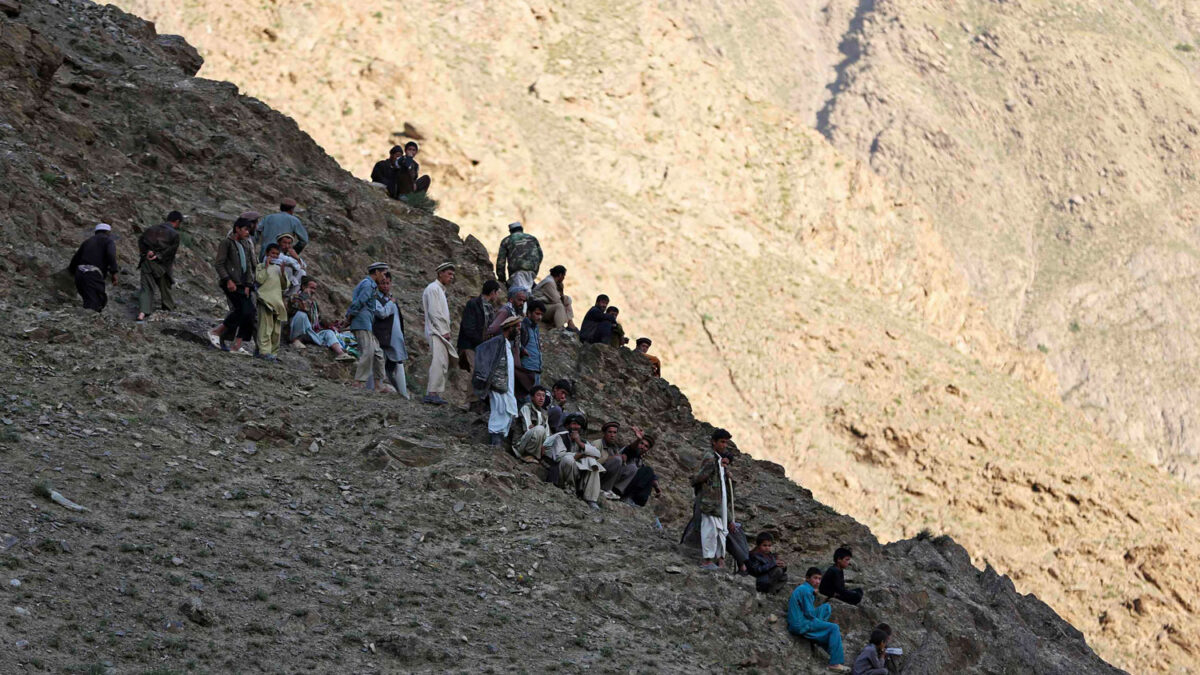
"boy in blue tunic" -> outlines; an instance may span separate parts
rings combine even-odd
[[[832,609],[828,603],[817,607],[815,601],[817,588],[820,584],[822,575],[819,568],[811,567],[806,571],[805,581],[794,590],[789,599],[787,618],[789,631],[818,643],[830,653],[829,669],[836,672],[848,672],[849,670],[844,664],[844,654],[839,626],[829,621]]]

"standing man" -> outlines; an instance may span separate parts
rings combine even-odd
[[[230,233],[220,243],[214,264],[219,280],[219,284],[231,308],[223,322],[209,333],[209,340],[215,347],[242,355],[250,355],[250,351],[243,349],[243,342],[253,337],[256,314],[255,302],[252,296],[256,265],[250,234],[257,218],[257,213],[247,212],[236,220]],[[223,343],[228,338],[233,340],[232,348],[225,347]],[[247,218],[248,214],[256,217]]]
[[[636,342],[635,351],[643,355],[652,364],[653,374],[656,377],[661,377],[661,360],[657,357],[648,353],[653,341],[647,337],[639,337]]]
[[[499,309],[494,316],[491,323],[484,332],[484,338],[490,338],[499,334],[502,323],[511,317],[525,317],[525,304],[527,297],[527,290],[522,287],[511,287],[508,293],[508,302]]]
[[[556,265],[550,269],[550,274],[535,286],[532,292],[532,298],[543,302],[546,306],[545,321],[554,328],[559,329],[565,326],[570,330],[574,331],[578,330],[573,321],[574,316],[571,298],[565,295],[564,284],[567,269],[561,265]]]
[[[419,164],[414,160],[419,152],[419,146],[415,141],[410,141],[404,145],[404,154],[398,161],[398,169],[396,173],[397,199],[416,192],[427,192],[431,183],[431,178],[427,175],[419,177]]]
[[[105,223],[99,223],[94,227],[93,235],[82,243],[72,258],[67,269],[74,277],[77,290],[82,299],[84,308],[102,312],[108,301],[104,279],[111,276],[114,287],[118,282],[119,267],[116,258],[115,240],[111,236],[111,226]]]
[[[371,181],[386,186],[388,195],[394,199],[398,197],[397,188],[397,179],[400,168],[400,160],[404,154],[403,146],[396,145],[391,148],[388,159],[381,160],[374,165],[371,175]]]
[[[288,281],[279,262],[280,248],[278,244],[273,243],[267,246],[265,257],[256,272],[255,279],[257,286],[258,326],[256,339],[260,358],[273,362],[278,361],[278,352],[283,324],[287,318],[287,312],[283,297],[288,285]]]
[[[354,333],[359,351],[359,357],[356,365],[355,388],[365,388],[368,380],[373,378],[376,392],[394,392],[392,388],[386,384],[385,363],[385,355],[373,331],[377,311],[383,301],[379,287],[389,269],[388,264],[381,262],[375,262],[368,267],[367,276],[354,288],[351,303],[345,314],[349,322],[348,328]]]
[[[527,315],[523,318],[519,334],[521,345],[520,351],[521,355],[520,365],[524,372],[531,375],[532,382],[527,391],[521,391],[521,400],[525,399],[532,391],[533,387],[541,384],[540,378],[543,366],[541,337],[539,325],[544,314],[544,305],[538,301],[533,301],[528,306]]]
[[[390,272],[386,272],[379,285],[379,291],[381,306],[376,314],[373,331],[385,356],[385,373],[391,386],[407,399],[412,398],[408,391],[404,363],[408,358],[404,336],[403,316],[395,300],[391,297],[392,279]]]
[[[500,285],[497,281],[488,279],[484,284],[480,295],[468,300],[463,312],[456,345],[460,358],[460,368],[473,373],[475,366],[475,350],[484,340],[484,333],[490,324],[497,308],[503,299]]]
[[[161,305],[165,311],[172,311],[175,305],[170,290],[173,283],[172,271],[180,240],[177,230],[181,227],[183,216],[179,211],[173,211],[168,214],[165,222],[154,226],[143,232],[138,243],[140,255],[139,267],[140,273],[139,306],[138,323],[143,321],[153,312],[154,289],[158,289]]]
[[[510,234],[501,242],[496,261],[496,275],[501,284],[507,283],[509,290],[520,287],[527,291],[533,287],[535,278],[543,258],[542,250],[536,237],[524,232],[521,222],[513,222],[508,226]]]
[[[703,561],[701,569],[714,570],[724,566],[725,546],[731,523],[735,521],[733,481],[729,468],[728,444],[732,437],[728,431],[718,428],[711,435],[711,450],[706,453],[691,483],[695,492],[695,505],[699,513],[701,542]]]
[[[472,385],[477,396],[488,398],[490,411],[488,421],[489,442],[490,446],[500,446],[508,435],[513,422],[517,417],[519,411],[515,393],[515,371],[518,360],[516,338],[521,319],[517,317],[510,317],[502,326],[502,333],[479,345],[477,367],[472,376]]]
[[[437,278],[426,287],[422,295],[422,305],[425,318],[425,334],[431,349],[431,360],[426,394],[423,400],[424,404],[443,405],[449,403],[441,395],[445,390],[447,381],[450,358],[457,358],[457,354],[451,342],[451,322],[446,293],[446,289],[453,283],[455,276],[455,265],[446,261],[436,268]]]
[[[267,245],[278,242],[280,236],[285,233],[294,235],[293,247],[296,253],[302,252],[305,247],[309,242],[309,235],[300,220],[293,214],[298,203],[292,198],[283,198],[280,204],[280,211],[269,215],[262,219],[258,229],[259,245],[259,257],[264,256]]]

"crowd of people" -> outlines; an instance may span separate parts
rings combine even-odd
[[[563,378],[543,386],[543,330],[569,331],[586,343],[623,348],[629,341],[608,296],[600,294],[577,328],[572,300],[565,292],[566,266],[555,264],[539,282],[543,253],[539,240],[514,221],[499,246],[492,278],[463,307],[455,338],[448,295],[457,275],[454,262],[440,263],[420,299],[430,360],[424,404],[446,406],[451,363],[470,374],[473,411],[486,415],[487,443],[540,468],[545,481],[583,500],[593,510],[605,499],[643,508],[652,496],[662,493],[650,460],[657,438],[634,425],[623,440],[620,422],[602,422],[598,438],[588,438],[589,419],[575,397],[575,383]],[[392,274],[386,262],[372,262],[354,289],[344,316],[327,324],[318,304],[319,284],[301,255],[311,237],[296,213],[297,201],[285,197],[278,212],[262,217],[252,210],[240,214],[218,246],[212,265],[229,311],[207,335],[214,348],[277,363],[283,341],[300,350],[312,346],[329,349],[337,361],[354,361],[353,387],[410,397],[404,365],[408,358],[401,304],[392,294]],[[736,571],[754,576],[758,592],[774,593],[788,585],[787,566],[773,551],[774,537],[770,532],[759,533],[751,550],[735,515],[732,434],[716,428],[693,476],[693,517],[683,536],[698,538],[702,570],[723,570],[728,553],[736,559]],[[851,550],[841,546],[826,572],[810,567],[787,601],[788,630],[822,646],[830,655],[829,668],[846,671],[840,628],[831,621],[832,602],[819,603],[819,596],[857,606],[863,599],[863,590],[846,588],[845,575],[852,558]],[[173,268],[179,248],[183,214],[173,210],[162,223],[145,230],[139,237],[138,323],[148,320],[157,308],[173,311]],[[101,312],[107,303],[106,278],[116,284],[120,273],[111,226],[102,222],[76,252],[68,265],[85,308]],[[430,179],[419,174],[416,143],[409,143],[375,165],[372,176],[394,199],[429,189]],[[851,669],[857,675],[882,675],[888,671],[890,628],[880,625]],[[661,374],[661,360],[650,354],[651,338],[639,337],[634,351],[647,361],[655,377]]]

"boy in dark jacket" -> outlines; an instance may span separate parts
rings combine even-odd
[[[760,532],[756,538],[756,546],[750,553],[747,568],[748,573],[756,577],[756,588],[758,592],[767,593],[772,593],[784,586],[787,582],[787,567],[772,551],[774,541],[772,535],[767,532]]]
[[[834,565],[828,568],[822,578],[819,591],[823,595],[829,598],[836,598],[852,605],[858,605],[863,597],[863,589],[846,589],[844,578],[844,570],[849,567],[852,556],[850,549],[845,547],[839,547],[834,554]]]

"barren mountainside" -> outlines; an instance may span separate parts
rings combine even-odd
[[[1196,494],[1152,467],[1187,440],[1158,435],[1158,424],[1188,429],[1187,418],[1189,263],[1184,226],[1150,212],[1174,207],[1185,214],[1186,138],[1163,141],[1179,151],[1153,150],[1154,133],[1190,134],[1183,120],[1193,95],[1186,52],[1171,49],[1188,23],[1187,7],[1125,5],[1113,10],[1055,10],[1049,3],[933,6],[919,3],[523,3],[287,6],[128,0],[125,6],[193,39],[209,59],[203,74],[233,81],[292,115],[345,167],[362,177],[393,141],[419,136],[441,210],[493,250],[511,219],[522,219],[547,247],[547,263],[568,265],[568,290],[584,308],[600,290],[613,296],[631,333],[652,335],[669,379],[679,382],[700,414],[736,431],[750,453],[783,463],[791,477],[891,540],[930,528],[964,542],[977,564],[991,563],[1080,626],[1104,655],[1134,670],[1184,668],[1196,650],[1193,556],[1176,548],[1195,527]],[[1129,155],[1119,207],[1146,217],[1086,216],[1101,194],[1085,188],[1078,147],[1091,146]],[[999,89],[1024,81],[1039,94],[1035,106]],[[1124,97],[1157,111],[1150,118],[1107,105]],[[1147,91],[1124,92],[1116,72],[1138,72]],[[1088,181],[1117,180],[1116,166],[1098,167]],[[1133,447],[1133,454],[1098,433],[1089,420]],[[1136,15],[1138,30],[1120,30],[1121,19]],[[1134,194],[1142,183],[1160,192],[1149,198]],[[1079,221],[1063,235],[1060,219]]]
[[[317,354],[285,354],[284,371],[234,364],[190,344],[221,310],[206,261],[231,217],[248,206],[269,207],[282,193],[301,199],[302,216],[318,236],[310,254],[338,308],[368,259],[384,257],[401,264],[399,286],[413,300],[434,265],[452,257],[462,271],[456,308],[482,280],[489,264],[476,242],[458,243],[454,226],[383,200],[340,170],[291,122],[231,86],[185,77],[200,61],[178,42],[114,10],[63,1],[60,6],[28,6],[5,24],[4,66],[17,87],[6,90],[2,261],[16,285],[13,323],[33,330],[7,336],[46,379],[52,394],[26,381],[8,404],[18,440],[48,444],[53,460],[7,444],[18,480],[30,483],[101,442],[111,468],[92,478],[93,463],[50,478],[109,512],[64,523],[53,512],[20,518],[41,530],[71,527],[72,538],[26,538],[13,557],[36,583],[23,602],[54,602],[36,578],[74,559],[81,546],[90,560],[118,554],[137,560],[125,579],[118,568],[94,572],[127,591],[91,596],[92,610],[67,617],[37,609],[25,626],[66,637],[136,608],[143,637],[185,664],[179,641],[195,650],[213,635],[317,669],[334,655],[362,660],[363,669],[434,669],[479,654],[497,669],[519,653],[522,628],[495,628],[515,619],[556,631],[583,621],[581,634],[552,642],[562,656],[543,656],[538,670],[564,661],[602,662],[604,640],[635,624],[654,636],[665,668],[782,668],[791,648],[768,618],[778,608],[721,579],[731,595],[691,607],[684,597],[705,586],[669,541],[687,510],[684,480],[704,431],[665,381],[640,382],[647,372],[626,352],[555,344],[557,372],[585,379],[589,410],[664,430],[663,471],[672,488],[654,506],[668,532],[646,561],[596,557],[607,545],[643,550],[649,514],[607,513],[590,531],[590,516],[501,458],[482,453],[467,414],[349,397],[336,382],[345,375]],[[514,212],[571,268],[568,289],[586,306],[586,296],[607,289],[633,329],[653,336],[698,413],[738,433],[739,447],[786,466],[790,477],[892,541],[926,528],[955,536],[979,566],[1010,574],[1084,632],[1105,658],[1136,671],[1188,668],[1197,635],[1187,598],[1195,596],[1195,492],[1094,432],[1081,416],[1046,395],[1055,392],[1039,355],[1014,349],[973,301],[936,224],[922,209],[809,129],[801,109],[822,99],[773,100],[787,89],[769,83],[769,66],[794,58],[784,27],[833,20],[821,11],[756,14],[776,40],[748,50],[751,35],[721,30],[703,39],[720,12],[680,21],[674,7],[589,4],[586,9],[506,4],[447,13],[414,4],[404,15],[332,4],[279,14],[261,7],[171,6],[161,26],[189,34],[214,59],[202,74],[235,80],[296,116],[348,169],[358,166],[324,132],[376,126],[386,148],[391,133],[410,120],[427,136],[422,160],[433,170],[443,213],[494,246]],[[768,464],[747,462],[747,526],[786,531],[785,556],[819,564],[843,540],[862,548],[863,581],[879,588],[879,599],[846,619],[856,641],[871,621],[888,618],[924,649],[914,672],[1089,672],[1103,669],[1041,604],[970,568],[966,552],[941,538],[878,547],[869,533],[794,489]],[[68,311],[44,314],[71,296],[34,283],[62,266],[87,225],[101,217],[118,225],[124,259],[132,257],[133,231],[179,205],[190,215],[185,315],[132,332],[118,314],[98,325]],[[204,596],[222,619],[214,634],[172,636],[157,621],[188,595]],[[395,443],[407,469],[364,469],[358,452],[402,434]],[[121,355],[93,370],[94,387],[79,394],[69,370],[83,353]],[[451,648],[427,618],[439,606],[474,628]],[[700,640],[689,636],[718,617],[743,622],[735,637]],[[183,354],[182,386],[156,384],[156,373]],[[301,372],[303,393],[290,392],[264,409],[258,387],[286,390]],[[43,427],[74,416],[79,430],[55,439]],[[413,588],[450,575],[445,588],[424,598]],[[580,590],[567,580],[582,565],[596,580]],[[230,395],[247,411],[232,421],[220,414]],[[527,593],[507,579],[508,567],[534,579]],[[362,647],[373,643],[393,660],[372,664]],[[813,30],[813,45],[836,43],[837,32]],[[504,535],[547,528],[554,536],[518,539]],[[413,335],[418,380],[424,376],[420,339]],[[148,351],[155,360],[123,355],[128,343]],[[478,601],[501,597],[480,622]],[[665,605],[646,607],[644,597],[667,592]],[[172,565],[200,575],[203,593]],[[141,664],[132,646],[107,647]],[[837,62],[810,53],[814,71]],[[41,641],[59,665],[71,657]],[[162,449],[201,445],[170,459]],[[771,636],[766,648],[749,646],[764,630]],[[316,456],[294,455],[318,439]]]
[[[0,495],[0,566],[5,570],[4,672],[442,672],[453,669],[524,672],[596,670],[824,672],[824,659],[810,657],[781,627],[782,598],[756,595],[750,578],[695,570],[693,552],[673,544],[690,510],[689,476],[711,427],[694,419],[687,398],[630,351],[588,346],[561,332],[547,336],[547,375],[573,377],[592,417],[645,425],[662,439],[654,458],[665,492],[644,511],[610,503],[598,513],[539,480],[526,466],[481,444],[481,420],[461,406],[440,408],[348,389],[348,373],[320,350],[286,350],[279,365],[208,349],[203,334],[222,310],[207,263],[235,212],[299,194],[314,242],[305,252],[335,308],[370,259],[392,260],[409,327],[415,323],[411,305],[438,260],[454,259],[468,288],[486,277],[487,258],[449,222],[389,201],[342,170],[287,118],[226,84],[192,77],[201,62],[188,45],[113,7],[59,0],[26,6],[6,2],[0,24],[0,159],[0,265],[5,273],[2,381],[0,452],[7,491]],[[853,651],[877,620],[889,620],[906,652],[906,672],[1111,673],[1075,629],[991,568],[979,569],[950,537],[928,535],[883,546],[861,525],[816,501],[772,463],[738,457],[739,517],[748,528],[777,531],[781,552],[798,567],[819,562],[842,542],[855,546],[871,604],[837,614]],[[166,317],[135,327],[128,272],[102,315],[77,308],[61,271],[73,247],[97,219],[112,221],[121,259],[129,265],[137,233],[170,206],[188,210],[178,270],[180,309]],[[417,388],[428,357],[413,330],[408,336]],[[84,507],[73,511],[52,500],[60,492]]]

